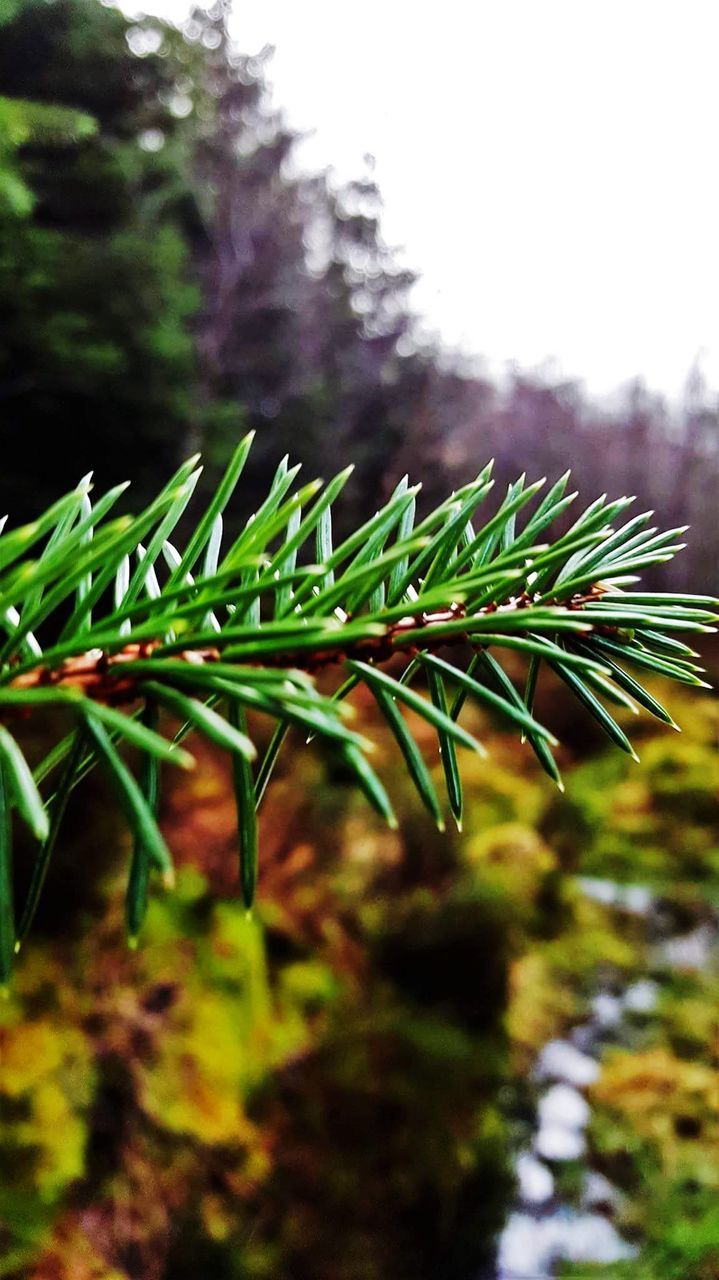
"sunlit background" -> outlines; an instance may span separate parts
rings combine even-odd
[[[290,736],[262,807],[259,906],[250,918],[238,900],[236,816],[227,763],[202,741],[191,780],[164,783],[161,822],[179,867],[176,892],[154,891],[139,951],[127,951],[122,914],[129,841],[95,774],[76,803],[0,1019],[0,1276],[15,1280],[357,1280],[711,1280],[719,1274],[719,893],[717,703],[713,694],[652,686],[684,731],[612,707],[637,744],[640,764],[614,750],[565,689],[541,679],[535,713],[559,734],[563,796],[503,724],[467,706],[489,758],[462,760],[467,796],[464,829],[435,830],[369,697],[356,708],[399,816],[399,831],[386,831],[332,759]],[[669,589],[715,590],[719,549],[719,380],[715,66],[719,27],[716,4],[530,2],[305,4],[276,0],[192,10],[177,0],[157,0],[149,17],[94,0],[0,0],[0,508],[16,527],[94,467],[100,489],[129,476],[135,508],[154,494],[180,459],[201,448],[206,496],[244,431],[258,434],[228,527],[244,522],[286,450],[314,477],[357,463],[338,512],[338,533],[373,511],[406,471],[424,484],[423,502],[444,498],[494,456],[499,498],[520,472],[554,478],[571,466],[583,500],[628,492],[664,526],[690,526],[687,550],[653,579]],[[41,756],[53,725],[27,724],[27,751]],[[441,789],[436,739],[416,724],[422,749]],[[20,847],[18,893],[26,886],[34,851]],[[508,659],[505,673],[523,689],[526,669]],[[712,636],[702,649],[710,675],[718,664]],[[269,732],[259,718],[250,727],[262,747]]]

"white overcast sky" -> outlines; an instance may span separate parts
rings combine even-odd
[[[712,387],[719,387],[719,182],[716,170],[719,123],[719,0],[367,0],[350,5],[331,0],[235,0],[234,35],[248,53],[270,43],[277,47],[270,70],[276,104],[284,107],[291,125],[313,132],[300,153],[308,168],[334,167],[342,179],[363,173],[363,154],[372,153],[385,202],[385,238],[403,248],[403,260],[422,275],[413,300],[433,330],[468,351],[533,367],[554,356],[562,373],[582,378],[590,390],[602,393],[638,373],[654,388],[675,396],[697,355]],[[146,7],[177,18],[184,0],[148,0]]]

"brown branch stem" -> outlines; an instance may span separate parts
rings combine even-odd
[[[464,605],[454,602],[445,608],[408,614],[397,621],[387,624],[384,634],[359,638],[344,645],[328,646],[319,636],[317,651],[289,648],[265,657],[260,664],[249,658],[236,665],[259,665],[281,668],[297,668],[314,673],[334,664],[357,659],[377,664],[386,662],[401,652],[412,658],[417,652],[433,647],[432,630],[437,632],[435,647],[470,642],[470,635],[461,629],[448,634],[442,630],[465,616]],[[142,642],[129,642],[117,652],[111,653],[96,648],[63,660],[54,667],[42,664],[21,673],[8,683],[12,690],[72,689],[95,701],[115,705],[136,701],[141,696],[138,686],[147,676],[127,669],[127,664],[152,658],[162,651],[165,642],[159,639]],[[223,636],[218,632],[218,645],[172,652],[172,659],[196,666],[223,661]],[[589,593],[555,604],[559,607],[578,609],[595,599],[598,592],[593,588]],[[526,591],[500,607],[503,613],[528,607],[534,602]],[[472,616],[489,616],[499,611],[500,606],[493,603],[475,611]],[[418,629],[424,632],[421,645],[415,640]],[[224,642],[231,646],[232,638],[228,636]]]

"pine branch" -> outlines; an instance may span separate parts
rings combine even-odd
[[[336,547],[331,514],[351,471],[297,487],[298,469],[281,462],[266,497],[229,547],[224,546],[223,520],[251,448],[251,435],[240,443],[216,492],[181,550],[171,541],[200,477],[195,457],[182,466],[147,509],[134,517],[111,515],[125,485],[93,500],[89,476],[32,523],[0,538],[0,860],[0,970],[6,979],[13,952],[31,924],[68,796],[97,762],[103,766],[135,839],[126,913],[131,941],[141,928],[152,870],[171,880],[172,860],[156,821],[160,765],[192,767],[194,760],[178,743],[196,729],[233,756],[243,895],[251,907],[257,875],[256,812],[290,726],[338,752],[373,806],[393,823],[392,804],[366,756],[372,745],[351,726],[347,696],[361,682],[369,689],[399,746],[418,794],[440,827],[442,805],[401,708],[418,713],[437,733],[451,813],[461,821],[462,793],[458,746],[483,752],[482,744],[457,721],[467,696],[489,706],[526,737],[540,764],[560,786],[552,735],[533,715],[534,690],[543,666],[556,673],[617,747],[635,753],[604,702],[636,705],[671,725],[671,717],[626,666],[706,688],[693,652],[675,633],[714,631],[716,601],[711,597],[637,591],[637,570],[667,562],[681,547],[682,528],[659,533],[646,513],[621,522],[631,499],[596,499],[554,542],[540,541],[576,499],[565,475],[540,499],[543,480],[528,486],[522,476],[483,525],[479,515],[492,490],[491,466],[418,521],[416,488],[403,479],[383,508]],[[16,718],[64,706],[76,726],[31,773],[11,728]],[[39,846],[30,892],[17,921],[12,901],[11,809],[28,825]],[[247,731],[247,711],[268,715],[276,724],[271,746],[260,762]],[[504,648],[527,655],[530,671],[524,694],[515,688],[495,654]],[[348,677],[334,694],[324,692],[315,679],[328,667]],[[182,722],[172,742],[160,733],[162,711]],[[122,755],[128,745],[141,753],[137,779]],[[424,677],[429,697],[413,686]]]

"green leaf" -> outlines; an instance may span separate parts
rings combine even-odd
[[[72,491],[55,503],[37,520],[9,533],[4,533],[0,541],[0,573],[4,573],[19,557],[26,554],[34,544],[49,532],[69,512],[75,510],[77,499],[76,491]]]
[[[583,670],[595,670],[599,674],[607,674],[608,668],[595,657],[591,656],[588,648],[580,653],[567,653],[547,637],[504,636],[500,633],[482,633],[482,645],[499,647],[530,654],[534,657],[545,657],[560,656],[567,665]]]
[[[220,569],[225,570],[239,563],[256,548],[263,548],[266,544],[268,536],[272,536],[284,527],[290,512],[295,505],[302,505],[319,488],[319,482],[312,482],[282,506],[282,500],[289,491],[295,478],[301,469],[299,464],[288,471],[285,458],[277,469],[269,494],[258,509],[249,519],[220,564]]]
[[[591,670],[583,673],[583,680],[599,694],[615,704],[629,711],[634,715],[638,714],[639,709],[636,703],[625,691],[610,680]]]
[[[428,590],[440,578],[450,562],[452,552],[461,540],[462,533],[477,506],[482,502],[491,488],[491,483],[481,484],[475,482],[470,488],[469,496],[462,501],[455,501],[448,521],[425,543],[420,543],[421,550],[410,563],[404,575],[396,585],[394,594],[389,597],[390,603],[406,594],[409,586],[418,579],[420,574],[424,573],[424,585]],[[451,565],[456,573],[461,561],[461,556]],[[418,529],[415,536],[420,537]]]
[[[82,606],[85,599],[92,587],[92,572],[90,571],[82,576],[78,581],[76,588],[76,598],[75,603],[76,607]],[[93,510],[91,501],[88,495],[85,495],[83,499],[82,515],[84,519],[90,516]],[[89,526],[82,537],[82,543],[86,544],[92,541],[94,534],[93,527]],[[88,617],[88,625],[91,625],[92,616],[90,611]]]
[[[264,624],[258,633],[257,628],[227,628],[223,633],[223,640],[232,641],[225,650],[226,659],[248,662],[281,659],[283,665],[295,665],[303,655],[340,653],[359,641],[385,637],[386,627],[373,621],[341,624],[332,619],[305,619],[305,626],[297,623],[275,632],[271,623]],[[172,652],[180,646],[165,646],[162,652]],[[209,642],[217,637],[209,636]]]
[[[325,511],[330,509],[332,504],[344,487],[354,470],[354,465],[350,465],[338,474],[330,481],[313,506],[289,536],[281,549],[281,563],[286,565],[288,557],[296,553],[306,540],[316,529]],[[276,557],[272,565],[273,570],[279,567]]]
[[[234,682],[218,679],[213,686],[219,693],[226,695],[234,700],[301,727],[305,730],[341,745],[353,745],[359,748],[372,746],[366,739],[346,727],[337,715],[338,710],[329,700],[322,702],[318,699],[303,698],[298,691],[293,693],[285,692],[282,697],[265,696],[259,691]]]
[[[663,628],[676,629],[694,629],[694,624],[704,625],[710,628],[719,620],[713,611],[681,606],[676,606],[659,610],[655,607],[627,604],[622,597],[607,592],[593,603],[592,609],[601,613],[616,615],[619,609],[625,619],[629,614],[637,621],[649,621]]]
[[[111,562],[104,574],[97,579],[73,613],[73,618],[87,615],[96,601],[113,580],[118,562],[128,546],[132,546],[134,535],[132,518],[126,517],[118,520],[104,529],[87,548],[72,558],[72,562],[32,614],[25,614],[13,635],[0,652],[0,662],[7,662],[17,650],[19,641],[30,631],[35,631],[41,622],[55,611],[98,564]],[[37,585],[37,576],[32,565],[27,565],[24,584],[19,584],[15,592],[19,599],[23,595],[25,586],[30,589]],[[118,551],[117,559],[112,558],[110,549]]]
[[[117,486],[99,499],[93,508],[86,493],[80,495],[81,520],[73,526],[65,528],[65,523],[70,515],[74,518],[77,512],[71,508],[54,533],[64,528],[63,538],[55,541],[55,535],[51,537],[39,560],[32,564],[30,573],[23,572],[23,566],[19,566],[16,574],[8,576],[3,585],[4,597],[23,602],[24,610],[28,616],[35,617],[42,597],[43,589],[56,580],[64,580],[69,569],[76,570],[76,559],[92,539],[95,527],[101,522],[128,487],[127,482]],[[106,530],[102,530],[102,536],[106,536]]]
[[[474,542],[461,551],[455,566],[455,571],[467,563],[480,567],[489,560],[497,544],[508,521],[533,498],[546,482],[542,479],[519,491],[516,486],[511,486],[508,494],[498,512],[479,533]]]
[[[467,689],[470,695],[481,701],[486,702],[529,733],[533,733],[557,746],[557,741],[553,734],[531,716],[523,706],[519,706],[515,701],[496,694],[484,685],[475,680],[466,672],[433,655],[421,655],[422,663],[446,676],[451,682]]]
[[[456,513],[430,543],[427,552],[420,557],[423,564],[433,557],[424,576],[423,589],[428,589],[445,576],[451,561],[452,553],[457,549],[462,533],[478,508],[491,490],[493,482],[481,483],[478,480],[476,488],[465,501],[460,504]]]
[[[531,714],[533,711],[534,703],[538,681],[540,664],[540,659],[539,655],[536,651],[531,657],[528,665],[524,696],[523,702]],[[521,739],[525,738],[524,732]]]
[[[274,576],[284,578],[282,585],[278,585],[275,594],[275,617],[281,617],[292,607],[293,593],[290,584],[287,580],[287,575],[292,575],[295,569],[297,553],[297,536],[302,524],[302,508],[298,505],[290,514],[287,526],[285,542],[282,555],[275,558],[273,565]]]
[[[185,575],[193,570],[195,565],[211,536],[217,517],[221,516],[233,494],[248,457],[256,433],[252,430],[240,442],[234,452],[223,477],[212,498],[203,516],[193,531],[177,568],[169,578],[168,589],[183,581]]]
[[[136,830],[125,901],[125,919],[129,945],[134,949],[147,911],[150,875],[152,863],[152,851],[139,830]],[[158,812],[160,789],[160,761],[156,754],[146,750],[142,758],[139,787],[151,814],[156,818]],[[148,700],[143,710],[142,727],[149,733],[155,735],[159,712],[153,700]]]
[[[136,747],[160,761],[164,761],[187,770],[192,770],[196,764],[192,755],[165,739],[151,727],[150,722],[129,716],[101,703],[94,703],[92,714],[107,727]]]
[[[651,511],[638,514],[605,540],[598,549],[583,554],[577,562],[578,566],[584,567],[599,566],[612,558],[612,553],[631,543],[631,535],[637,530],[647,525],[653,513]]]
[[[407,481],[405,477],[404,486],[401,492],[407,493],[409,499],[402,510],[397,527],[396,541],[399,545],[408,542],[411,537],[416,515],[416,498],[414,492],[407,488]],[[392,568],[387,586],[387,597],[392,600],[398,598],[398,588],[406,573],[408,564],[408,555],[405,556],[396,561]]]
[[[238,607],[242,604],[258,602],[260,594],[267,589],[274,591],[287,584],[291,586],[305,578],[312,584],[318,583],[322,572],[319,566],[309,565],[300,567],[292,573],[275,578],[268,575],[259,576],[257,569],[235,570],[215,576],[217,584],[225,583],[223,590],[214,592],[207,589],[208,578],[198,579],[170,592],[156,590],[154,571],[149,574],[145,586],[150,598],[141,600],[132,606],[110,614],[100,623],[82,638],[94,646],[111,647],[114,627],[116,633],[122,621],[127,620],[133,622],[133,638],[159,636],[171,623],[207,614],[209,610],[224,607]],[[48,658],[60,657],[65,652],[77,651],[77,640],[72,640],[65,646],[51,646],[45,651]],[[246,574],[248,578],[243,586],[235,586],[236,579]],[[140,557],[146,553],[141,543],[137,548]],[[143,618],[146,622],[136,625],[136,620]]]
[[[550,665],[572,690],[578,699],[590,713],[608,737],[623,751],[630,755],[635,761],[639,759],[629,740],[616,722],[576,673],[559,662],[551,661]]]
[[[454,740],[444,730],[438,729],[439,748],[450,809],[460,831],[462,826],[463,798],[461,779]],[[444,716],[448,715],[448,710],[443,679],[436,671],[430,668],[428,672],[428,687],[433,704]]]
[[[568,469],[551,488],[539,504],[536,510],[527,523],[524,529],[514,540],[514,547],[525,547],[530,546],[541,532],[559,518],[563,513],[577,498],[577,491],[564,498],[566,487],[571,473]]]
[[[46,810],[26,760],[17,742],[5,728],[0,725],[0,755],[5,776],[20,814],[37,840],[43,841],[47,838],[49,830],[49,822]]]
[[[361,751],[355,747],[349,746],[343,749],[343,758],[352,770],[359,785],[365,794],[370,803],[384,819],[391,829],[396,829],[398,824],[389,798],[381,782]]]
[[[562,539],[557,543],[538,553],[531,549],[533,570],[540,580],[558,564],[564,564],[568,557],[579,553],[586,548],[596,549],[599,544],[600,550],[608,535],[606,530],[600,529],[581,534],[569,541]],[[571,584],[567,584],[559,594],[565,599],[571,594]],[[589,574],[590,581],[594,581],[594,574]],[[556,593],[556,588],[553,593],[547,593],[547,598]]]
[[[38,571],[51,560],[59,545],[65,541],[78,515],[82,512],[84,503],[89,503],[88,493],[93,473],[88,473],[80,482],[75,491],[75,504],[70,506],[58,521],[46,544],[38,563]],[[32,593],[25,598],[24,607],[31,610],[38,604],[42,596],[42,585],[34,589]]]
[[[16,950],[29,931],[35,916],[52,855],[53,854],[71,790],[75,784],[82,760],[86,751],[87,743],[83,728],[77,728],[69,738],[69,749],[64,770],[57,789],[49,804],[49,831],[37,855],[33,868],[31,880],[17,932]]]
[[[333,548],[332,525],[332,517],[331,510],[328,506],[322,513],[317,525],[316,534],[316,555],[318,564],[322,566],[324,571],[321,578],[317,584],[321,590],[330,588],[334,583],[334,573],[330,564]]]
[[[659,720],[678,731],[679,727],[664,706],[656,699],[637,681],[610,658],[606,654],[604,660],[611,674],[612,680],[623,689],[638,703]]]
[[[140,787],[114,747],[104,727],[92,712],[85,712],[84,722],[97,754],[107,773],[135,839],[146,847],[153,862],[163,873],[166,881],[171,884],[174,876],[171,855],[162,836],[151,808]]]
[[[333,694],[331,701],[334,703],[341,703],[361,682],[359,676],[351,674]],[[314,734],[311,733],[307,739],[308,744],[313,740]]]
[[[671,607],[675,605],[685,605],[692,607],[715,609],[719,603],[715,597],[704,595],[677,593],[646,593],[631,592],[622,594],[622,599],[629,604],[657,606],[662,607]]]
[[[531,713],[532,708],[530,703],[520,695],[501,666],[492,655],[481,650],[476,656],[476,669],[485,671],[499,693],[505,697],[519,710]],[[544,737],[527,729],[522,729],[521,742],[527,740],[542,768],[563,793],[564,787],[556,761]],[[470,673],[474,672],[470,665]]]
[[[474,737],[414,691],[391,677],[386,673],[361,661],[353,660],[348,662],[349,669],[361,676],[373,691],[377,687],[385,690],[393,697],[406,705],[435,727],[442,729],[458,742],[479,754],[484,754],[484,748]],[[448,664],[441,664],[454,676],[455,672]]]
[[[289,721],[280,721],[276,726],[269,744],[262,759],[255,783],[255,805],[258,810],[263,799],[278,757],[280,750],[289,730]]]
[[[397,742],[406,764],[411,778],[423,803],[432,816],[439,830],[444,830],[444,822],[439,801],[431,777],[420,750],[394,700],[386,690],[375,685],[371,690],[381,712]]]
[[[636,627],[635,632],[635,640],[643,647],[657,650],[668,655],[677,661],[689,660],[689,665],[692,665],[692,660],[699,656],[696,651],[674,637],[663,635],[650,629]]]
[[[512,511],[501,530],[499,542],[502,550],[507,550],[512,544],[516,537],[516,519],[517,515],[516,511]],[[507,497],[511,499],[519,495],[523,492],[526,476],[523,474],[515,484],[509,488]]]
[[[76,731],[74,730],[62,738],[42,759],[33,771],[33,776],[37,786],[64,761],[71,751],[76,738]]]
[[[226,721],[223,717],[206,705],[176,690],[152,681],[144,681],[141,686],[144,693],[194,725],[201,732],[217,745],[233,754],[237,753],[249,760],[255,759],[256,751],[251,741]]]
[[[233,756],[233,775],[237,814],[241,884],[244,903],[248,910],[253,907],[258,877],[258,839],[255,790],[251,767],[246,757],[236,752]],[[247,725],[244,710],[233,700],[228,707],[230,723],[241,736],[247,738]]]
[[[122,556],[128,552],[134,552],[147,533],[166,510],[184,497],[183,481],[179,479],[164,488],[159,496],[136,518],[122,518],[115,523],[110,542],[105,535],[102,540],[97,536],[93,539],[94,547],[83,559],[80,577],[91,569],[102,566],[86,596],[76,607],[61,633],[62,638],[76,636],[83,630],[87,630],[87,619],[91,609],[101,598],[113,580],[117,565]],[[157,555],[150,555],[150,543],[141,567],[145,567],[145,575],[140,579],[141,585]],[[196,458],[190,459],[176,474],[177,478],[191,474]],[[77,565],[73,575],[73,588],[78,576]]]
[[[402,520],[402,514],[412,505],[421,486],[416,486],[396,492],[387,505],[345,539],[334,551],[328,563],[332,569],[336,569],[368,544],[377,535],[388,536],[394,526]]]
[[[194,491],[202,469],[198,468],[179,486],[178,491],[148,542],[145,556],[136,568],[123,599],[126,605],[130,605],[138,599],[144,587],[147,577],[173,530],[178,523]]]
[[[658,674],[667,676],[681,683],[701,687],[709,688],[710,686],[691,671],[675,662],[655,654],[634,644],[622,644],[602,636],[592,636],[592,647],[599,650],[601,654],[610,654],[641,668],[651,670]]]
[[[498,627],[510,634],[520,631],[547,631],[551,633],[562,631],[578,633],[591,630],[591,620],[584,611],[528,607],[519,609],[508,609],[503,613],[478,613],[408,629],[401,634],[404,645],[424,646],[429,641],[436,644],[442,639],[458,635],[476,636],[481,637],[483,633],[498,634]]]
[[[607,495],[603,494],[591,504],[578,518],[568,531],[567,537],[575,537],[581,529],[584,532],[604,526],[609,526],[614,518],[625,510],[635,501],[635,497],[624,497],[612,503],[607,503]]]

